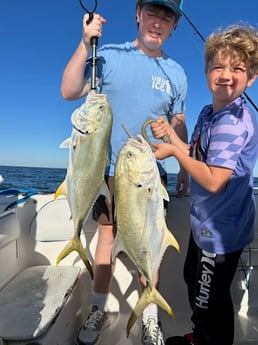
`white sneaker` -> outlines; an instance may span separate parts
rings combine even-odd
[[[100,311],[97,306],[93,306],[92,309],[87,318],[80,330],[77,338],[76,345],[92,345],[96,344],[99,338],[100,334],[101,331],[105,328],[109,326],[108,317],[107,318],[107,313],[105,312]]]
[[[149,318],[147,322],[147,323],[142,325],[142,345],[164,345],[163,335],[162,333],[161,326],[160,322],[157,323],[155,319],[151,318]]]

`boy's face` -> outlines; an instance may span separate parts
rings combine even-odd
[[[176,27],[178,23],[178,20],[174,13],[165,7],[161,6],[148,5],[144,5],[141,10],[138,6],[136,14],[137,21],[139,25],[139,35],[146,46],[150,49],[160,49],[171,33]]]
[[[248,72],[247,67],[244,63],[235,59],[231,54],[222,58],[217,54],[210,63],[208,67],[206,75],[209,88],[212,94],[213,100],[216,104],[222,107],[230,103],[244,92],[247,87],[251,86],[255,79],[255,78],[250,79],[248,76]]]

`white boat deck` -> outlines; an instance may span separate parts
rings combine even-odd
[[[3,213],[4,207],[16,198],[0,196],[0,345],[2,339],[3,345],[74,345],[74,340],[81,325],[86,316],[89,305],[91,288],[91,278],[77,254],[73,252],[56,267],[55,262],[58,254],[73,234],[73,227],[67,202],[64,198],[53,201],[53,194],[36,194],[15,208]],[[161,266],[160,283],[159,290],[171,306],[176,316],[175,320],[160,309],[160,315],[164,336],[182,335],[191,331],[191,313],[188,303],[186,289],[183,279],[183,267],[190,229],[189,218],[189,197],[178,199],[171,197],[168,213],[168,226],[181,245],[181,253],[170,247],[166,251]],[[128,318],[139,296],[139,283],[135,267],[125,255],[121,255],[117,260],[111,296],[109,302],[111,326],[103,331],[99,344],[112,345],[140,345],[141,329],[141,320],[139,319],[132,328],[128,338],[126,336],[126,329]],[[235,345],[258,345],[258,250],[258,237],[252,245],[253,249],[247,248],[243,254],[232,287],[232,292],[235,308]],[[97,235],[96,223],[89,218],[83,229],[82,240],[91,259],[93,258]]]

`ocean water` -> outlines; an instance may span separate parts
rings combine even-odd
[[[0,184],[0,190],[10,188],[33,189],[39,192],[48,193],[55,192],[59,185],[64,179],[66,174],[66,169],[58,168],[51,168],[29,167],[2,166],[1,166],[0,167],[0,181],[3,180]],[[169,172],[168,177],[168,192],[170,193],[175,192],[176,179],[177,175]],[[258,188],[258,177],[254,177],[254,185]]]
[[[2,166],[0,167],[0,174],[3,180],[0,184],[0,189],[12,188],[27,189],[33,189],[37,191],[46,193],[50,192],[54,192],[65,177],[66,173],[66,169],[51,168],[29,167]]]
[[[0,167],[0,174],[3,180],[0,184],[0,190],[10,188],[29,189],[33,189],[39,192],[50,193],[55,192],[59,185],[64,179],[66,174],[66,169],[58,168],[51,168],[29,167],[2,166],[1,166]],[[169,174],[168,179],[168,192],[175,192],[176,174]]]

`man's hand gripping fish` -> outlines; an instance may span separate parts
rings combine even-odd
[[[154,275],[158,270],[163,256],[166,250],[167,246],[171,245],[179,251],[179,245],[174,237],[167,227],[164,212],[164,199],[169,201],[169,197],[165,188],[162,184],[155,157],[150,146],[141,134],[134,138],[131,137],[120,151],[118,156],[115,173],[115,198],[117,230],[112,256],[113,261],[120,251],[124,251],[128,255],[145,278],[147,283],[145,288],[129,318],[127,325],[127,337],[131,328],[146,306],[152,302],[158,305],[169,314],[174,317],[173,311],[169,305],[154,286],[153,281]]]
[[[112,110],[108,102],[107,96],[103,94],[98,94],[91,92],[82,106],[74,111],[71,118],[73,126],[72,135],[60,145],[63,147],[69,147],[69,159],[66,177],[55,193],[55,198],[62,194],[67,197],[74,226],[74,236],[57,257],[56,265],[64,258],[73,251],[77,251],[85,264],[91,275],[93,277],[92,267],[80,239],[81,230],[84,222],[88,217],[92,207],[95,201],[100,194],[104,195],[108,199],[110,199],[110,194],[104,178],[108,159],[108,154],[112,125]]]

